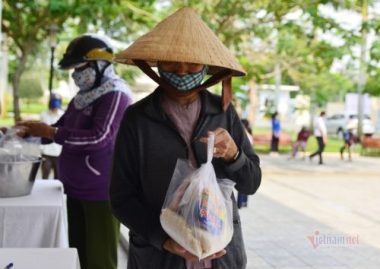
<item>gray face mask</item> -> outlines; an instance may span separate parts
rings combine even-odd
[[[79,71],[75,71],[72,73],[72,77],[76,85],[79,87],[80,91],[84,91],[89,89],[93,87],[96,79],[96,71],[91,67],[87,67],[86,69]]]
[[[159,75],[177,89],[181,91],[188,91],[193,89],[201,84],[206,74],[207,74],[208,68],[206,65],[200,72],[183,75],[179,75],[174,73],[168,72],[166,72],[160,69],[158,69]]]

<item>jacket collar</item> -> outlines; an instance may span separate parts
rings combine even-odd
[[[158,86],[151,95],[147,97],[146,104],[144,110],[147,115],[155,119],[160,120],[166,120],[167,118],[163,109],[161,105],[161,98],[164,92]],[[200,117],[210,114],[216,114],[223,113],[220,97],[213,94],[206,90],[200,91],[201,105],[202,103]]]

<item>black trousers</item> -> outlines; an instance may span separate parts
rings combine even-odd
[[[85,201],[67,197],[67,203],[68,223],[69,241],[70,247],[77,248],[82,269],[117,269],[117,251],[119,235],[119,228],[120,226],[118,220],[112,215],[109,201]]]
[[[343,160],[343,154],[346,149],[347,149],[349,157],[349,160],[351,160],[351,147],[352,143],[349,141],[345,141],[344,145],[342,146],[340,150],[341,157]]]
[[[271,152],[278,152],[279,138],[279,137],[274,136],[276,135],[272,135],[271,144]]]
[[[323,140],[323,137],[316,137],[318,145],[318,147],[317,151],[310,155],[310,158],[312,158],[317,155],[319,155],[319,164],[323,164],[323,159],[322,154],[324,150],[325,146],[325,144]]]

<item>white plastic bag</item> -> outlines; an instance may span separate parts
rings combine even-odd
[[[0,141],[0,162],[11,162],[28,161],[32,161],[37,160],[40,156],[40,147],[39,140],[28,139],[24,139],[20,138],[17,134],[19,130],[16,126],[8,129],[5,135],[1,136]]]
[[[195,170],[191,168],[186,160],[178,160],[166,196],[160,216],[161,225],[170,237],[191,253],[201,259],[213,254],[225,248],[232,238],[233,230],[231,194],[235,183],[228,179],[217,180],[213,166],[211,162],[213,154],[214,142],[214,133],[208,139],[207,162],[198,169]]]

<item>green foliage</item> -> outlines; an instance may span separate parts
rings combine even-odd
[[[366,85],[365,86],[365,92],[366,92],[372,95],[379,96],[380,96],[380,39],[377,35],[377,39],[373,42],[371,49],[370,47],[370,57],[371,61],[369,63],[367,75],[368,76]]]
[[[19,93],[20,77],[27,67],[30,56],[37,57],[42,56],[38,54],[40,48],[45,48],[45,52],[41,55],[46,59],[46,49],[51,46],[47,43],[48,36],[51,34],[52,25],[56,26],[59,32],[63,32],[62,36],[68,41],[74,38],[74,35],[68,36],[68,34],[79,34],[90,31],[94,32],[102,30],[111,37],[122,37],[126,41],[135,33],[141,30],[141,24],[147,25],[154,20],[151,12],[154,1],[150,0],[71,0],[64,1],[58,0],[41,0],[37,1],[27,0],[5,0],[3,7],[3,17],[1,23],[2,30],[6,33],[9,38],[9,44],[10,52],[13,56],[14,63],[13,64],[14,68],[10,68],[10,74],[13,84],[15,119],[20,119]]]
[[[355,90],[355,84],[356,76],[351,75],[357,70],[347,69],[346,73],[331,73],[331,68],[335,61],[340,59],[345,55],[350,55],[355,59],[351,49],[361,43],[360,33],[343,28],[335,19],[322,14],[320,10],[321,5],[327,5],[338,10],[349,9],[360,13],[361,1],[322,0],[314,1],[303,1],[299,0],[285,1],[278,0],[244,1],[236,0],[232,1],[218,0],[190,0],[186,1],[172,0],[167,13],[169,14],[178,8],[187,5],[192,6],[201,14],[202,18],[218,36],[234,53],[248,73],[246,77],[234,79],[233,86],[236,97],[245,105],[248,100],[247,84],[252,79],[259,83],[274,84],[274,66],[279,63],[282,70],[282,84],[300,85],[302,91],[307,94],[315,91],[315,102],[320,106],[324,106],[328,100],[339,100],[346,92]],[[342,45],[336,45],[328,40],[320,38],[322,33],[328,33],[344,41]],[[376,18],[367,25],[375,29],[380,29],[379,20]],[[378,54],[377,50],[373,49],[373,55]],[[288,16],[298,12],[299,16]]]
[[[343,140],[337,137],[329,137],[324,151],[327,152],[332,152],[339,153],[340,148],[343,144]],[[318,147],[317,142],[314,136],[311,136],[308,140],[306,150],[308,152],[314,152]],[[269,153],[270,151],[270,146],[269,144],[267,145],[255,145],[255,148],[256,152],[261,153]],[[258,134],[270,134],[271,130],[267,128],[259,128],[255,127],[254,129],[253,127],[253,135]],[[291,150],[291,146],[280,146],[279,149],[281,154],[290,154]],[[284,130],[286,131],[283,131],[291,136],[293,141],[296,139],[297,133]],[[357,146],[356,149],[359,150],[360,146]]]
[[[27,100],[28,102],[34,99],[42,98],[43,94],[43,89],[41,81],[41,79],[38,73],[34,72],[30,72],[24,74],[21,79],[20,88],[20,97]]]
[[[367,83],[365,87],[365,92],[375,96],[380,96],[380,69],[375,70],[377,71],[373,71],[372,75],[369,77]]]
[[[310,93],[315,90],[316,94],[316,99],[315,100],[318,106],[322,107],[326,105],[327,101],[343,101],[338,99],[345,95],[345,93],[354,91],[355,86],[352,80],[343,75],[335,73],[325,72],[312,75],[314,76],[309,75],[308,78],[300,81],[300,85],[302,90],[306,93]]]
[[[379,39],[374,41],[370,50],[370,56],[371,60],[378,62],[380,62],[380,41]]]
[[[248,103],[248,86],[251,81],[262,84],[274,84],[274,67],[278,64],[282,67],[282,84],[299,85],[304,93],[309,94],[315,91],[315,101],[322,106],[329,100],[338,100],[345,92],[355,90],[357,67],[352,63],[339,73],[334,73],[330,70],[334,63],[345,55],[350,55],[353,63],[358,61],[358,56],[352,51],[361,41],[361,34],[359,30],[347,30],[333,18],[321,13],[321,6],[328,6],[337,10],[350,10],[360,14],[364,0],[319,0],[311,1],[293,0],[289,1],[277,0],[156,0],[41,0],[37,1],[13,0],[4,0],[2,29],[10,38],[10,72],[13,79],[17,74],[36,66],[36,59],[41,59],[38,68],[48,75],[50,53],[48,44],[49,28],[53,24],[59,27],[59,43],[56,49],[56,57],[61,58],[68,43],[74,37],[85,32],[102,32],[114,39],[119,40],[128,44],[149,30],[161,20],[179,8],[185,6],[192,6],[207,24],[238,59],[247,72],[247,76],[233,79],[233,88],[237,97],[243,105]],[[371,48],[366,91],[372,94],[379,95],[380,40],[377,34]],[[116,70],[132,85],[134,78],[139,72],[137,68],[119,65]],[[374,16],[362,28],[378,33],[380,32],[380,19]],[[322,36],[327,33],[342,40],[342,45],[336,45]],[[55,78],[66,79],[69,73],[55,70]],[[32,56],[23,62],[23,56]],[[373,5],[375,1],[369,1],[369,5]]]
[[[141,74],[141,71],[137,68],[133,66],[119,64],[115,66],[116,71],[118,75],[128,82],[129,85],[133,86],[135,83],[135,82],[134,78],[139,74]]]
[[[245,79],[241,77],[239,77],[232,80],[232,88],[234,93],[234,97],[238,99],[241,103],[242,107],[246,107],[249,103],[249,97],[248,99],[249,93],[249,88],[247,87]]]

